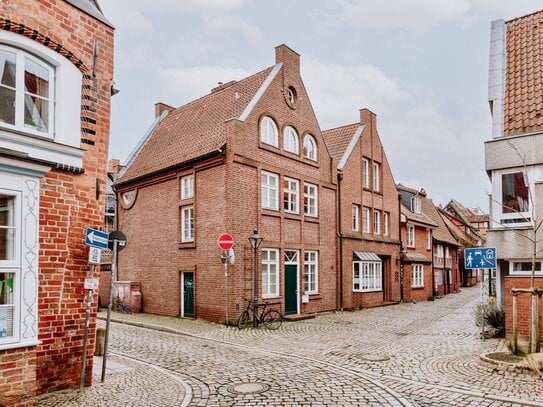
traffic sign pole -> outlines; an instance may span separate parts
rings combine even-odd
[[[111,316],[112,305],[113,299],[113,282],[116,277],[117,250],[118,242],[116,238],[113,242],[113,249],[112,268],[110,276],[109,295],[109,301],[107,311],[106,329],[105,333],[104,350],[102,366],[101,379],[102,384],[105,379],[106,368],[107,362],[107,353],[109,332]]]

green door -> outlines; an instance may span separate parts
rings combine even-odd
[[[185,272],[183,275],[183,317],[194,317],[194,284],[193,273]]]
[[[285,315],[297,314],[297,299],[298,295],[297,282],[297,264],[285,264],[285,279],[284,277],[285,284]]]

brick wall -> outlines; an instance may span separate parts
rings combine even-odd
[[[41,181],[41,189],[39,219],[39,289],[38,296],[39,330],[38,337],[43,343],[35,348],[0,351],[0,367],[5,363],[16,363],[16,370],[0,368],[0,404],[32,404],[32,394],[78,386],[81,367],[85,310],[83,283],[88,271],[87,261],[88,251],[84,243],[85,227],[101,228],[103,224],[110,117],[110,84],[113,77],[113,29],[96,20],[61,0],[30,1],[26,0],[12,0],[0,3],[1,15],[12,23],[25,25],[27,32],[37,31],[41,35],[37,40],[48,36],[52,47],[73,52],[71,59],[81,61],[80,70],[85,74],[89,74],[93,61],[94,40],[98,41],[100,53],[97,62],[93,95],[98,100],[91,105],[97,110],[93,117],[96,122],[85,125],[90,131],[81,135],[87,142],[80,144],[85,150],[83,161],[84,174],[52,169]],[[93,298],[90,338],[87,357],[86,385],[90,384],[91,378],[97,297],[96,293]],[[99,183],[101,192],[97,200],[96,193],[96,179]],[[5,379],[9,374],[9,380],[7,386]]]
[[[530,277],[505,276],[505,304],[506,326],[506,336],[510,336],[512,333],[512,301],[511,288],[530,288]],[[518,331],[519,335],[529,339],[530,311],[530,294],[522,294],[518,296]],[[535,278],[535,287],[543,287],[543,278]]]

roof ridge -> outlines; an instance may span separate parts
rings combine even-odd
[[[526,18],[533,16],[537,14],[543,13],[543,10],[539,10],[528,14],[510,19],[511,20],[506,20],[505,23],[509,23]]]
[[[355,125],[359,125],[362,123],[358,122],[354,122],[354,123],[344,125],[320,131],[322,133],[347,127]]]

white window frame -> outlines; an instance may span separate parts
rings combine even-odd
[[[314,294],[318,293],[318,251],[305,251],[304,254],[304,294]]]
[[[389,236],[389,213],[387,212],[383,212],[383,235],[385,236]]]
[[[305,158],[315,161],[317,161],[317,145],[314,137],[310,134],[306,134],[303,139],[303,154]]]
[[[273,298],[279,296],[279,249],[263,248],[261,251],[261,275],[262,281],[261,286],[262,298]],[[273,252],[275,259],[270,258]],[[276,288],[273,290],[273,285]]]
[[[284,146],[284,150],[294,154],[299,155],[299,140],[298,135],[295,129],[291,126],[286,126],[283,131]]]
[[[360,231],[360,218],[359,220],[360,206],[353,203],[352,208],[352,230],[356,232]]]
[[[374,209],[373,212],[373,233],[379,235],[377,234],[381,234],[381,211],[379,210]]]
[[[424,286],[424,268],[423,264],[412,264],[412,272],[411,287],[414,288],[423,288]]]
[[[318,186],[314,184],[309,183],[305,182],[304,185],[304,213],[306,216],[317,217],[318,215]]]
[[[369,188],[369,160],[365,158],[363,158],[362,165],[362,182],[363,188]]]
[[[363,207],[362,210],[362,232],[368,234],[370,233],[370,209],[367,207]]]
[[[407,225],[407,247],[414,248],[416,244],[415,231],[415,226],[413,225]]]
[[[353,261],[352,265],[353,279],[353,292],[375,292],[382,291],[382,262],[372,261]]]
[[[181,242],[194,242],[194,207],[191,205],[188,206],[183,206],[181,209]]]
[[[496,220],[494,224],[499,227],[510,227],[529,226],[532,224],[531,213],[533,208],[530,196],[533,192],[533,184],[530,183],[529,178],[536,179],[541,170],[539,166],[538,168],[529,168],[525,171],[521,168],[512,169],[501,171],[494,171],[492,174],[492,180],[493,198],[497,204],[492,204],[492,211],[491,218]],[[528,183],[528,189],[529,197],[527,211],[509,212],[504,213],[503,192],[502,178],[503,176],[516,173],[522,173],[525,184]]]
[[[373,187],[374,191],[379,192],[380,190],[380,164],[374,162],[373,165]]]
[[[260,141],[263,143],[274,146],[274,147],[278,147],[278,130],[277,126],[275,122],[271,117],[267,116],[262,116],[260,123]]]
[[[432,248],[431,230],[428,228],[427,227],[426,234],[426,249],[429,250]]]
[[[189,199],[194,197],[194,175],[189,175],[181,178],[181,199]]]
[[[412,212],[417,214],[421,214],[421,200],[419,196],[413,196],[411,199],[411,210]]]
[[[521,259],[513,259],[509,261],[509,274],[517,276],[527,276],[527,277],[531,275],[531,268],[532,264],[531,260]],[[543,275],[542,267],[543,260],[539,259],[536,259],[536,265],[535,276],[539,276]],[[521,263],[525,265],[526,270],[515,270],[515,266]]]
[[[292,213],[299,214],[299,181],[295,179],[284,177],[283,182],[283,208],[286,213]]]
[[[261,207],[264,209],[277,210],[279,209],[278,204],[279,179],[279,175],[271,172],[261,171]]]
[[[15,55],[16,64],[15,89],[1,84],[0,87],[15,91],[15,123],[0,122],[0,127],[12,130],[16,130],[33,135],[52,139],[55,135],[55,120],[54,116],[55,108],[55,68],[49,63],[23,50],[7,46],[0,44],[0,50]],[[25,89],[25,81],[26,61],[30,61],[47,71],[48,75],[48,94],[46,98],[36,96],[40,99],[46,99],[48,104],[48,111],[47,120],[48,126],[47,131],[41,131],[31,126],[25,125],[25,96],[27,93]]]

